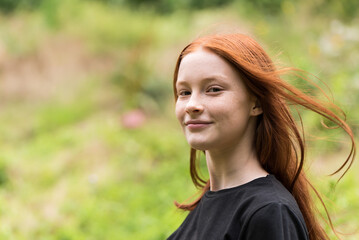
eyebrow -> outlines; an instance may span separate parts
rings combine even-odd
[[[226,78],[224,75],[210,75],[212,76],[208,76],[199,80],[200,82],[209,83],[215,81],[217,81],[224,82]],[[183,85],[188,85],[188,82],[184,81],[177,81],[176,83],[176,87]]]

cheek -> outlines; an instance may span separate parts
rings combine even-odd
[[[175,110],[175,114],[179,122],[181,123],[183,120],[185,112],[184,104],[180,103],[181,102],[176,102]]]
[[[236,99],[236,101],[227,102],[223,101],[223,103],[229,103],[227,104],[218,104],[214,107],[213,105],[213,110],[212,114],[216,116],[217,120],[226,122],[229,124],[239,124],[247,121],[248,117],[249,119],[250,110],[247,102],[240,99]]]

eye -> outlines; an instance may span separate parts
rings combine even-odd
[[[215,93],[216,92],[220,92],[222,89],[218,87],[211,87],[206,91],[208,92]]]
[[[178,96],[187,96],[191,94],[191,92],[187,90],[181,90],[180,92],[179,90]]]

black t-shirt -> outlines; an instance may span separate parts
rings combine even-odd
[[[269,176],[256,179],[250,182],[236,187],[215,191],[207,191],[204,195],[195,209],[189,213],[187,217],[182,224],[167,240],[309,240],[308,233],[303,216],[294,198],[284,186],[272,175],[267,175]]]

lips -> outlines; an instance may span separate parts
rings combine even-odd
[[[190,120],[185,122],[185,125],[191,130],[201,129],[206,127],[210,125],[211,124],[213,123],[209,121],[197,120]]]

